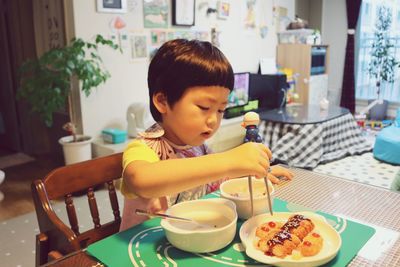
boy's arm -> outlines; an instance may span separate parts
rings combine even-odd
[[[233,149],[223,152],[192,158],[172,159],[151,163],[144,161],[134,161],[127,166],[124,172],[124,180],[130,191],[141,197],[148,198],[157,197],[174,194],[186,190],[220,179],[222,177],[238,177],[252,175],[259,177],[263,177],[267,175],[267,170],[269,166],[269,159],[273,156],[265,145],[257,143],[247,143]]]

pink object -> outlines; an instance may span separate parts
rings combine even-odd
[[[115,21],[114,22],[114,28],[119,30],[120,29],[124,28],[126,25],[126,24],[120,17],[116,17]]]

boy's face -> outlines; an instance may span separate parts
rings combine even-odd
[[[211,137],[219,127],[227,104],[228,98],[230,92],[227,88],[219,86],[200,86],[188,88],[181,97],[172,107],[166,102],[164,111],[160,111],[162,115],[162,125],[165,131],[165,137],[176,144],[181,145],[186,145],[197,146],[203,144],[205,140]]]

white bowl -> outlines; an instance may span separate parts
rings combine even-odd
[[[196,200],[183,202],[172,206],[166,212],[166,214],[193,219],[202,225],[174,220],[166,219],[161,219],[161,225],[164,229],[168,241],[175,247],[185,251],[197,253],[202,253],[215,251],[221,249],[231,243],[236,234],[237,218],[236,206],[233,202],[226,199],[207,199],[203,200]],[[210,227],[203,227],[204,224],[210,225]]]
[[[247,219],[251,217],[251,204],[248,183],[248,177],[242,177],[244,178],[231,179],[224,182],[220,185],[221,196],[232,201],[236,204],[236,207],[239,218],[243,219]],[[252,178],[253,196],[254,216],[260,214],[269,212],[268,201],[268,196],[266,192],[266,188],[265,184],[264,179],[260,179]],[[274,188],[271,182],[267,179],[269,187],[271,198],[271,206],[273,203]]]

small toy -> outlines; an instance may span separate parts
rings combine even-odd
[[[244,116],[242,124],[241,123],[242,127],[246,128],[246,134],[244,139],[244,143],[251,142],[253,142],[262,143],[262,139],[260,135],[257,133],[259,132],[258,125],[260,120],[258,114],[254,112],[247,112]]]
[[[244,139],[244,143],[251,142],[262,143],[262,139],[259,133],[258,125],[260,121],[259,116],[257,113],[253,112],[247,112],[244,116],[242,124],[241,123],[242,127],[246,128],[246,134]],[[251,204],[251,216],[253,216],[254,210],[253,202],[253,198],[252,181],[251,180],[252,176],[248,176],[248,182]],[[267,179],[268,178],[264,177],[264,180],[268,196],[268,200],[269,210],[271,214],[271,216],[273,215],[271,199]],[[270,173],[270,168],[269,171]]]

